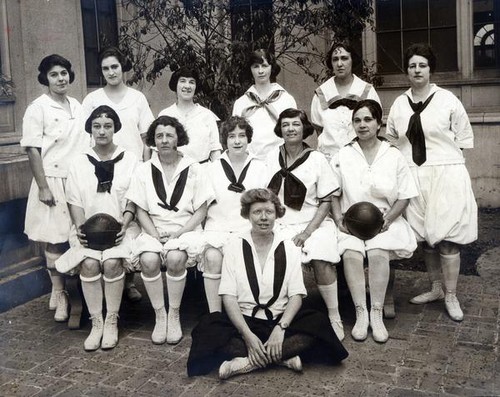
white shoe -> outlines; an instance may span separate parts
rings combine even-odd
[[[445,306],[448,313],[451,319],[455,321],[462,321],[464,316],[458,300],[455,293],[446,293],[445,300]]]
[[[86,339],[84,343],[84,347],[85,351],[94,351],[98,349],[101,345],[101,341],[103,334],[104,324],[102,314],[98,314],[90,317],[92,321],[92,327],[91,331],[89,335]]]
[[[443,291],[441,282],[433,282],[431,291],[426,292],[419,295],[411,299],[409,303],[418,304],[424,304],[444,299],[445,296]]]
[[[54,292],[56,292],[52,286],[52,289],[49,301],[49,310],[54,311],[56,310],[57,306],[57,294]]]
[[[57,322],[63,322],[67,321],[69,316],[68,313],[68,301],[67,292],[63,290],[59,290],[55,292],[57,301],[56,310],[54,316],[54,320]]]
[[[303,369],[301,360],[299,356],[298,355],[293,357],[282,361],[278,364],[293,370],[294,371],[298,372],[302,372]]]
[[[331,316],[329,317],[331,325],[339,341],[343,341],[345,335],[342,321],[340,317],[335,317]]]
[[[105,320],[102,340],[101,344],[101,348],[105,350],[114,348],[118,342],[118,328],[117,324],[118,320],[118,313],[110,313],[108,312]]]
[[[155,309],[155,313],[156,317],[155,326],[151,337],[153,344],[162,344],[166,342],[167,338],[167,314],[164,306],[159,309]]]
[[[386,328],[383,322],[383,308],[380,304],[380,306],[372,306],[370,313],[370,325],[372,329],[372,336],[375,341],[380,343],[384,343],[388,340],[389,336]]]
[[[178,344],[181,340],[183,336],[180,321],[180,308],[171,308],[170,306],[168,313],[168,319],[167,336],[166,340],[168,344]]]
[[[252,365],[247,357],[237,357],[231,360],[223,362],[219,369],[219,376],[220,380],[227,379],[230,377],[235,375],[247,373],[252,371],[258,368],[258,367]]]
[[[357,305],[355,306],[356,312],[356,322],[351,332],[353,339],[357,341],[364,341],[367,337],[368,333],[369,319],[368,312],[366,306]]]

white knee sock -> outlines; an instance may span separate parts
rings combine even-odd
[[[386,251],[377,250],[377,253],[368,252],[369,270],[369,282],[371,306],[383,307],[390,273],[389,260],[389,253]]]
[[[363,263],[364,258],[361,253],[354,251],[346,251],[343,256],[344,270],[345,277],[355,306],[359,306],[366,307],[366,284]]]
[[[338,305],[337,281],[329,285],[317,285],[318,289],[323,299],[328,310],[328,316],[332,318],[336,318],[340,319],[340,315]]]
[[[122,274],[114,278],[110,279],[105,276],[102,278],[105,282],[104,287],[104,294],[105,294],[107,313],[118,313],[120,307],[124,286],[125,278],[125,273]]]
[[[80,278],[82,283],[82,290],[89,312],[91,316],[98,315],[102,313],[103,301],[103,291],[101,281],[101,273],[96,276],[92,277],[85,277],[80,274]]]
[[[187,270],[180,276],[172,276],[167,273],[166,272],[167,291],[168,295],[169,307],[176,309],[180,307],[185,286],[186,282]]]
[[[141,276],[144,282],[144,285],[147,292],[153,308],[158,309],[165,307],[164,298],[163,282],[161,276],[161,271],[158,275],[150,278],[146,277],[142,272]]]
[[[456,293],[456,289],[457,285],[460,268],[460,253],[447,255],[441,254],[440,256],[444,282],[446,293]]]
[[[218,312],[222,311],[222,300],[219,294],[220,274],[213,274],[205,272],[203,274],[203,282],[205,286],[205,295],[207,296],[208,310],[211,313]]]
[[[55,265],[55,261],[63,254],[59,253],[55,253],[46,251],[45,252],[46,263],[50,278],[51,278],[52,286],[55,291],[59,291],[64,290],[65,286],[64,279],[62,275],[56,270]]]

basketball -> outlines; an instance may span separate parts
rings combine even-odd
[[[92,249],[101,251],[113,247],[117,236],[121,229],[121,225],[113,216],[103,213],[98,213],[89,218],[82,226],[82,232],[86,235],[86,239],[88,243],[88,247]]]
[[[376,236],[380,231],[384,223],[383,214],[375,205],[369,202],[358,202],[350,207],[345,214],[344,221],[345,226],[351,234],[363,240],[368,240]]]

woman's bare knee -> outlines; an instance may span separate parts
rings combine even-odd
[[[187,259],[187,252],[180,250],[172,250],[167,253],[166,259],[166,263],[168,274],[175,277],[180,276],[185,272]]]
[[[219,250],[215,248],[208,248],[205,253],[205,258],[204,271],[211,274],[221,274],[223,256]]]
[[[81,276],[89,278],[94,277],[101,273],[100,263],[96,259],[90,258],[86,258],[80,263],[81,268],[80,272]]]
[[[160,270],[161,261],[159,253],[150,252],[146,252],[140,255],[140,259],[142,271],[145,277],[149,278],[157,276],[159,274]]]
[[[112,258],[113,259],[108,259],[103,262],[103,268],[104,276],[109,279],[111,279],[115,278],[119,276],[123,273],[122,259]]]

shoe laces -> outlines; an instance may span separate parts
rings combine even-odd
[[[372,314],[371,318],[372,324],[373,322],[375,326],[379,326],[383,325],[382,316],[383,318],[383,308],[381,307],[372,307]]]
[[[355,305],[356,316],[358,317],[363,315],[366,310],[366,307],[361,305]]]
[[[117,325],[118,319],[119,317],[117,313],[108,313],[106,316],[105,326]]]
[[[104,324],[102,317],[103,316],[95,315],[89,317],[92,322],[92,328],[96,327],[97,328],[102,328]]]
[[[157,320],[159,319],[163,320],[162,319],[166,318],[166,312],[164,307],[161,308],[155,309],[155,315]]]

